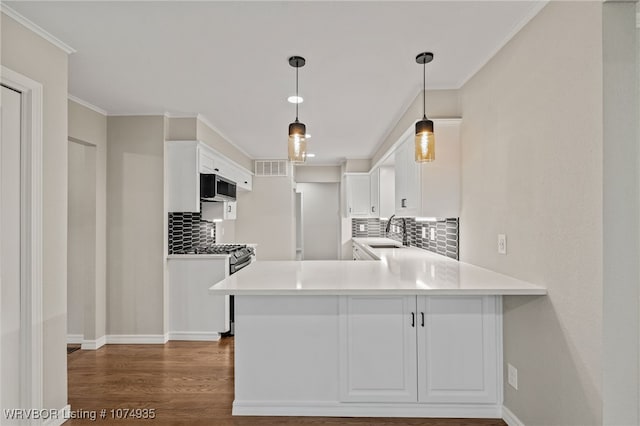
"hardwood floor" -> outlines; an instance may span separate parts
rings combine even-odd
[[[92,425],[110,423],[124,424],[183,425],[243,426],[316,425],[344,426],[359,425],[395,426],[400,425],[451,426],[507,426],[501,419],[437,419],[290,417],[231,417],[231,407],[234,396],[233,381],[233,361],[234,349],[233,338],[225,338],[218,342],[170,342],[165,345],[107,345],[96,351],[79,350],[68,355],[68,377],[69,401],[73,412],[80,416],[79,410],[97,413],[97,419],[92,421],[85,413],[82,419],[71,419],[65,425]],[[144,420],[113,418],[111,409],[155,409],[155,419]],[[106,415],[104,419],[100,419],[100,413],[104,408]],[[112,413],[123,415],[124,411]]]

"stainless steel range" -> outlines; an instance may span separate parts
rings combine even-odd
[[[229,254],[229,275],[237,272],[250,264],[255,253],[255,248],[246,245],[236,244],[213,244],[215,245],[197,247],[191,248],[191,249],[177,252],[174,254]]]

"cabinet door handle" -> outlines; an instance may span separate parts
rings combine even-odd
[[[415,313],[413,312],[411,312],[411,326],[414,327],[415,327]]]
[[[213,169],[217,172],[219,172],[219,168],[217,168]]]
[[[425,317],[424,312],[419,313],[421,314],[421,325],[423,328],[425,323],[424,320]]]
[[[230,213],[232,209],[231,205],[228,205],[227,211]]]
[[[406,208],[406,198],[403,198],[401,201],[401,206],[402,208]]]
[[[349,209],[350,214],[352,210],[350,206]]]
[[[372,206],[371,209],[372,212],[375,212],[375,206]]]

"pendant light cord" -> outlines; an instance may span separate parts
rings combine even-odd
[[[299,102],[298,89],[298,71],[299,67],[296,67],[296,107],[296,123],[298,120],[298,106]]]
[[[426,63],[427,62],[423,63],[423,118],[426,119],[426,70]]]

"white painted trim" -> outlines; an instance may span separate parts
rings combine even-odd
[[[81,345],[81,349],[84,350],[96,350],[100,348],[106,344],[106,336],[101,336],[101,337],[95,340],[83,340]]]
[[[58,410],[56,414],[51,416],[51,417],[43,422],[41,426],[59,426],[66,422],[71,416],[70,412],[71,410],[71,405],[66,405],[66,406]]]
[[[23,313],[21,321],[24,325],[22,333],[24,363],[22,372],[26,382],[21,398],[25,401],[23,406],[38,409],[43,408],[43,336],[42,277],[42,171],[43,167],[42,154],[43,149],[42,136],[43,132],[42,127],[43,89],[42,84],[2,66],[0,73],[0,82],[22,92],[22,121],[21,158],[21,210],[20,214],[21,226],[21,290],[25,296],[21,309]]]
[[[236,144],[211,123],[208,119],[201,114],[198,114],[196,118],[206,125],[212,130],[220,135],[224,140],[237,149],[243,154],[251,160],[254,158],[250,155],[242,148]]]
[[[503,406],[502,409],[502,418],[508,426],[525,426],[523,422],[512,412],[505,406]]]
[[[214,332],[195,332],[184,331],[180,332],[169,332],[169,340],[194,341],[219,341],[221,337],[220,333]]]
[[[0,3],[0,11],[35,33],[63,51],[68,54],[72,54],[76,52],[76,50],[31,21],[20,14],[5,4]]]
[[[106,344],[165,344],[168,340],[168,335],[164,334],[150,335],[146,335],[129,334],[125,335],[106,335]]]
[[[67,344],[82,344],[83,342],[83,335],[81,334],[67,334]]]
[[[520,22],[518,22],[504,38],[486,58],[487,59],[470,72],[467,77],[463,79],[457,86],[457,89],[461,89],[465,84],[493,59],[493,57],[513,39],[519,31],[535,17],[546,5],[550,0],[537,0],[531,7],[527,14],[523,18]]]
[[[497,404],[429,404],[407,403],[343,403],[331,401],[243,401],[233,400],[232,415],[261,416],[315,416],[338,417],[442,417],[465,418],[502,418],[502,406]]]
[[[96,112],[102,115],[107,116],[109,115],[107,111],[90,103],[70,94],[68,94],[68,99],[72,101]]]

